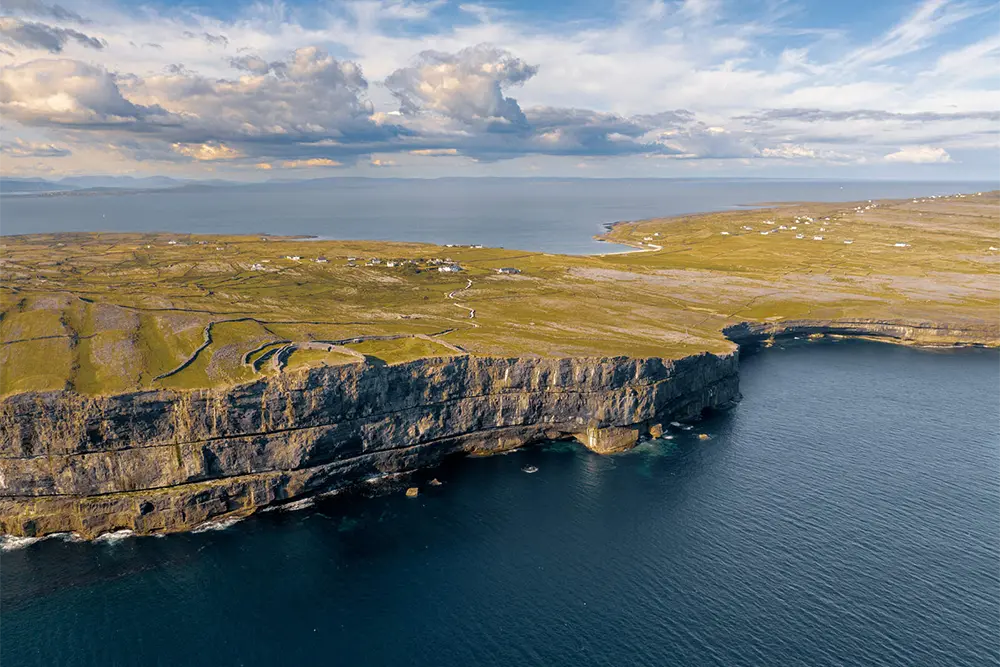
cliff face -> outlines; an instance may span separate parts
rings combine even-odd
[[[642,435],[672,419],[696,418],[706,409],[722,407],[739,398],[736,353],[725,355],[702,354],[675,361],[656,359],[499,359],[468,357],[425,360],[393,366],[364,364],[319,368],[222,390],[180,392],[150,391],[103,397],[88,397],[68,392],[17,395],[0,402],[0,532],[24,536],[73,530],[86,537],[126,527],[140,533],[183,530],[210,519],[245,514],[265,506],[433,464],[454,453],[489,454],[545,439],[574,436],[596,451],[606,453],[628,448]]]
[[[883,339],[895,342],[922,345],[952,346],[967,345],[1000,346],[1000,327],[995,323],[979,321],[956,322],[951,324],[883,319],[843,319],[839,320],[787,320],[775,322],[745,322],[725,328],[723,332],[730,340],[742,346],[759,344],[775,338],[794,336],[810,336],[833,335]]]

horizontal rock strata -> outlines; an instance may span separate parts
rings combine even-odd
[[[738,399],[738,356],[705,354],[673,361],[654,358],[562,359],[461,357],[423,360],[392,366],[361,364],[317,368],[220,390],[148,391],[96,398],[68,392],[18,394],[0,402],[0,532],[28,536],[70,531],[89,537],[121,528],[143,533],[184,530],[210,519],[244,515],[266,506],[436,464],[451,454],[491,454],[546,439],[574,437],[601,454],[626,449],[667,420],[697,418],[706,410],[725,406]]]
[[[965,346],[977,345],[995,347],[1000,345],[1000,327],[997,323],[973,320],[949,324],[915,321],[879,319],[841,319],[837,320],[785,320],[773,322],[745,322],[725,328],[723,332],[730,340],[743,346],[763,343],[771,339],[795,336],[847,336],[889,340],[894,342],[933,346]]]

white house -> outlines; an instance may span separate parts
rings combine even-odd
[[[459,272],[463,269],[460,266],[452,264],[453,265],[445,265],[438,268],[438,272],[449,273],[447,272],[455,273]]]
[[[501,274],[520,274],[521,272],[519,269],[511,267],[503,267],[495,269],[496,273]]]

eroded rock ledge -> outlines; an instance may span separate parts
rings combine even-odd
[[[716,355],[706,353],[678,360],[617,358],[601,359],[507,359],[466,357],[422,360],[393,366],[362,364],[319,368],[222,390],[138,392],[106,397],[89,397],[69,392],[22,394],[0,401],[0,533],[29,536],[71,531],[88,538],[122,528],[144,533],[186,530],[208,520],[248,514],[260,508],[435,464],[451,454],[491,454],[545,439],[574,437],[601,454],[625,449],[669,419],[695,419],[707,410],[726,406],[738,399],[738,354]]]
[[[898,343],[931,346],[1000,346],[1000,325],[994,322],[971,320],[952,324],[922,321],[879,319],[841,319],[837,320],[785,320],[773,322],[745,322],[725,328],[723,332],[730,340],[742,346],[754,346],[774,339],[796,336],[843,336],[880,339]]]

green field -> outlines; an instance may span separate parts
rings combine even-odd
[[[997,192],[958,197],[844,204],[801,204],[615,225],[605,238],[644,251],[584,257],[484,248],[448,248],[420,244],[307,240],[298,238],[145,234],[44,234],[3,238],[0,265],[0,394],[69,389],[90,395],[146,388],[194,388],[231,385],[266,375],[326,364],[399,363],[419,358],[467,354],[492,355],[678,357],[697,352],[731,350],[720,329],[741,320],[877,318],[946,322],[1000,320],[1000,197]],[[435,261],[462,265],[461,273],[441,273]],[[520,275],[497,275],[496,267],[517,266]]]

